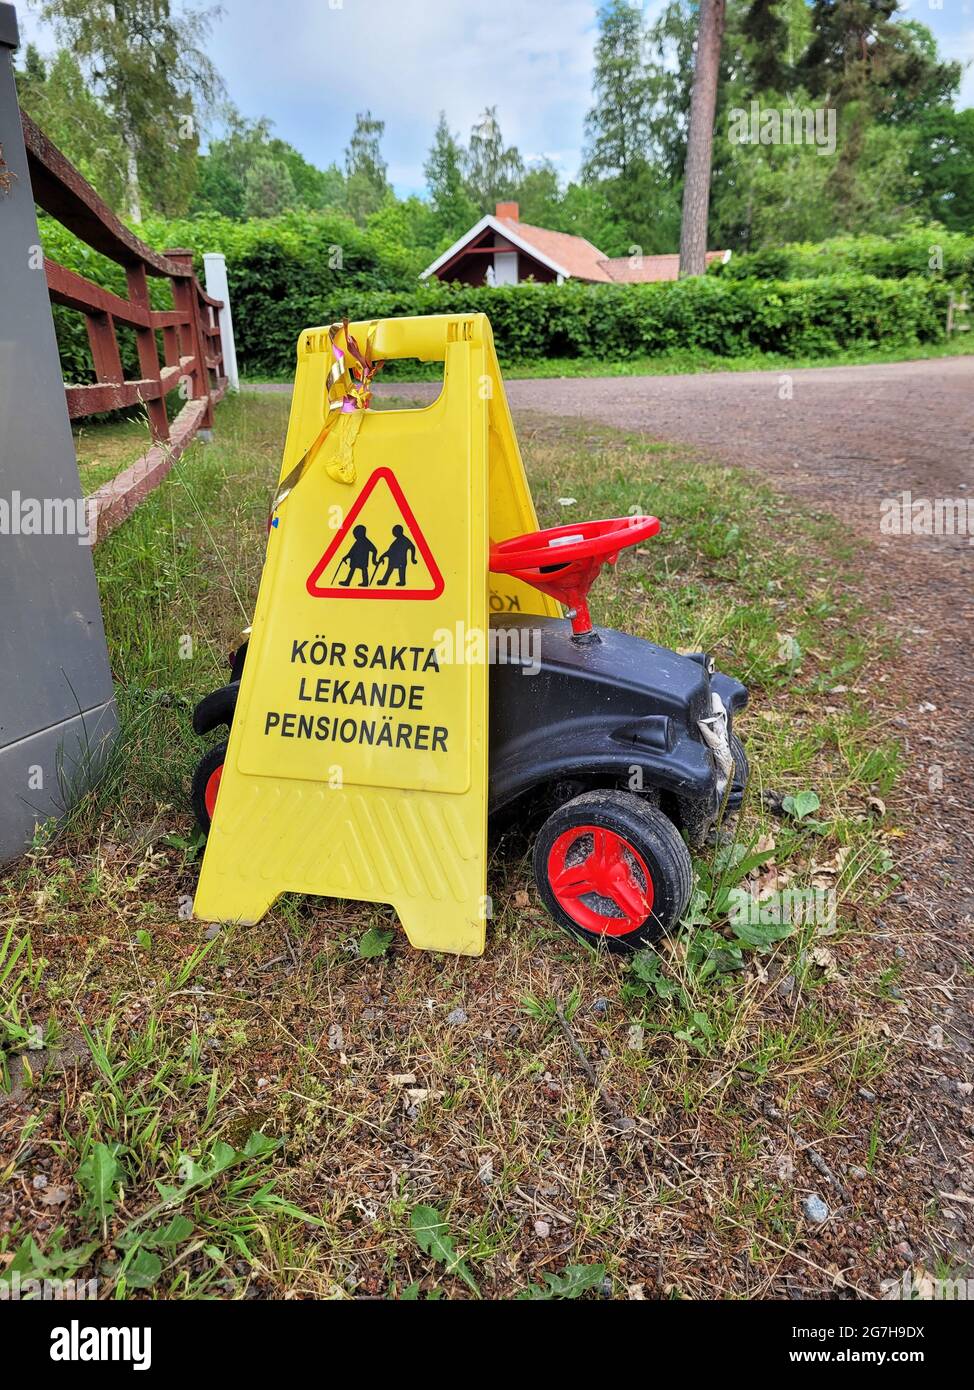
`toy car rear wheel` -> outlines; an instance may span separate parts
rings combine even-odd
[[[193,809],[197,824],[204,834],[209,834],[212,817],[215,807],[227,750],[227,742],[222,742],[209,749],[198,764],[193,776],[191,797]]]
[[[552,917],[568,932],[591,945],[603,942],[610,950],[634,951],[651,943],[676,925],[690,900],[693,878],[690,854],[675,825],[661,811],[631,793],[607,789],[585,793],[560,806],[542,826],[534,847],[534,871],[541,898]]]

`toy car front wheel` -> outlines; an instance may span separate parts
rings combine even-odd
[[[693,879],[690,855],[676,827],[661,811],[631,793],[601,789],[578,796],[557,809],[541,828],[534,848],[534,870],[541,898],[554,919],[567,931],[592,945],[601,940],[612,950],[636,950],[655,941],[678,922],[690,899]]]
[[[729,739],[731,752],[734,762],[733,780],[727,803],[727,808],[729,812],[739,811],[743,802],[749,776],[749,764],[743,744],[737,735],[732,732]]]
[[[197,765],[192,782],[192,805],[197,824],[204,834],[208,834],[215,806],[227,750],[227,742],[222,742],[209,749]]]

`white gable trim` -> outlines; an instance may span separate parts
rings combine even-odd
[[[490,229],[505,238],[520,250],[549,268],[553,273],[566,279],[571,278],[570,272],[542,252],[530,242],[519,236],[505,223],[488,214],[483,218],[420,274],[420,279],[426,279],[442,267],[470,242],[485,230]]]

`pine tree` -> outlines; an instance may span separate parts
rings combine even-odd
[[[466,191],[464,179],[465,152],[457,137],[450,131],[445,112],[441,112],[424,170],[428,189],[435,213],[438,231],[452,243],[478,219],[478,208]]]
[[[748,42],[748,78],[755,92],[782,92],[787,88],[789,81],[787,58],[789,35],[787,21],[779,9],[783,0],[752,0],[742,20],[742,34]]]
[[[684,186],[680,247],[680,275],[701,275],[705,273],[714,125],[721,50],[727,0],[700,0],[697,51],[691,102]]]

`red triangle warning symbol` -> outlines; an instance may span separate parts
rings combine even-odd
[[[441,596],[445,582],[424,536],[391,469],[382,466],[371,474],[343,523],[307,580],[307,590],[312,597],[369,599],[401,599],[430,600]]]

